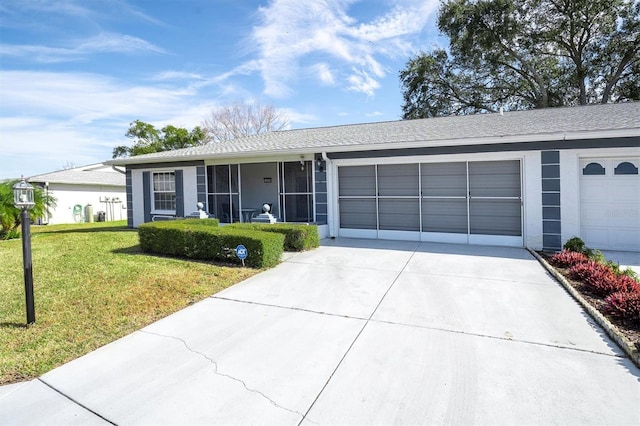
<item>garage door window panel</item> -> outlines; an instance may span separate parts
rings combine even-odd
[[[630,162],[622,162],[616,166],[614,170],[614,174],[617,175],[638,175],[638,169],[635,165]]]
[[[420,227],[420,220],[418,199],[388,198],[382,198],[378,200],[379,218],[379,230],[419,231]]]
[[[478,200],[471,199],[469,207],[470,213],[470,234],[493,235],[516,236],[521,236],[521,204],[519,200]]]
[[[422,200],[422,232],[429,232],[468,234],[467,205],[466,198],[460,199],[454,199],[431,198]]]
[[[521,194],[520,181],[520,165],[519,161],[502,161],[498,162],[473,162],[469,163],[469,190],[471,198],[480,197],[510,197],[519,198]]]
[[[467,174],[466,163],[461,162],[457,163],[443,163],[421,164],[421,183],[422,195],[428,197],[466,197],[467,193]]]
[[[606,170],[601,164],[594,162],[587,164],[583,169],[583,175],[604,175],[606,174]]]
[[[377,174],[378,180],[378,196],[419,196],[418,164],[404,164],[402,165],[382,165],[378,166]]]
[[[467,207],[467,165],[464,161],[454,163],[429,163],[421,164],[422,218],[422,232],[468,234]]]
[[[339,192],[340,196],[376,196],[376,183],[375,166],[354,166],[350,167],[341,167],[339,175]]]
[[[340,224],[341,228],[358,229],[362,229],[377,230],[377,222],[376,199],[341,199],[339,204],[340,214]]]

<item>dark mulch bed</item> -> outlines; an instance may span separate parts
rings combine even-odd
[[[618,330],[622,334],[633,343],[638,350],[640,350],[640,327],[635,325],[626,323],[610,316],[603,310],[604,303],[603,299],[596,297],[586,290],[585,286],[581,283],[571,279],[568,275],[568,269],[555,267],[549,263],[550,254],[539,252],[540,256],[544,258],[555,270],[559,272],[574,289],[578,291],[583,298],[594,307],[612,323]]]

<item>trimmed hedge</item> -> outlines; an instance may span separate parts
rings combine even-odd
[[[285,235],[284,246],[284,251],[304,251],[319,247],[320,242],[317,225],[297,224],[271,224],[249,223],[236,223],[225,226],[225,228],[240,229],[268,232],[281,234]]]
[[[279,263],[283,252],[284,236],[280,234],[218,226],[217,220],[205,219],[199,220],[189,219],[182,220],[146,223],[139,227],[138,232],[141,248],[146,252],[206,260],[213,260],[237,263],[242,263],[235,254],[235,249],[240,243],[247,248],[248,256],[244,261],[247,266],[258,268],[270,267]]]

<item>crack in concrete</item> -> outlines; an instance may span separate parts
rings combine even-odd
[[[431,330],[446,332],[463,335],[477,337],[513,342],[533,345],[574,351],[606,356],[617,358],[626,358],[624,354],[609,353],[588,349],[567,346],[560,344],[554,344],[511,338],[513,337],[504,337],[463,331],[459,330],[413,324],[383,320],[377,320],[373,319],[370,321],[380,323],[417,328]]]
[[[218,362],[207,355],[192,348],[188,344],[184,339],[174,336],[151,332],[146,330],[140,330],[142,333],[175,340],[179,342],[190,352],[200,356],[208,361],[213,365],[215,374],[219,376],[227,378],[239,383],[249,392],[254,393],[259,395],[271,403],[275,407],[298,415],[302,417],[305,415],[297,411],[290,409],[279,404],[275,401],[259,390],[250,388],[243,380],[221,372],[218,369]]]

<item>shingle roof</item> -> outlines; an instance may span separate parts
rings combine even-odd
[[[107,171],[93,170],[89,168],[84,169],[80,168],[73,168],[75,169],[62,170],[29,177],[29,182],[45,182],[54,183],[77,184],[94,185],[125,186],[125,174],[114,171]]]
[[[625,103],[507,112],[503,114],[483,114],[360,124],[271,132],[218,143],[109,161],[107,164],[130,164],[219,157],[242,156],[306,151],[311,152],[380,149],[391,149],[403,144],[418,143],[424,146],[435,146],[445,143],[487,143],[487,139],[499,139],[494,142],[503,142],[510,138],[523,137],[534,140],[562,133],[566,139],[585,137],[584,132],[629,131],[640,137],[640,102]]]

